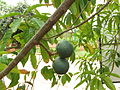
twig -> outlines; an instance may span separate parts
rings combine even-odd
[[[39,41],[39,45],[43,47],[47,52],[51,61],[53,61],[52,57],[50,57],[56,53],[53,53],[49,50],[40,42]]]
[[[85,20],[81,23],[71,28],[67,29],[64,31],[56,35],[49,37],[49,39],[51,38],[55,38],[58,37],[63,34],[71,30],[81,26],[82,25],[87,22],[95,16],[105,8],[112,0],[108,0],[106,4],[100,9],[95,13],[87,19]]]
[[[80,17],[83,12],[90,2],[92,0],[88,1],[84,8],[83,8],[78,16],[70,27],[71,29],[72,27],[77,21]]]
[[[119,45],[120,43],[105,43],[107,44],[102,44],[102,46],[107,45]]]
[[[56,52],[52,52],[45,47],[40,41],[39,44],[39,45],[43,47],[47,52],[49,55],[50,56],[57,54]]]
[[[25,55],[35,46],[34,41],[40,41],[43,37],[46,33],[47,35],[47,32],[49,32],[53,26],[61,17],[61,16],[65,14],[65,13],[75,0],[64,0],[63,2],[54,13],[46,22],[42,28],[30,39],[20,52],[12,62],[10,62],[8,66],[4,70],[0,72],[0,79],[1,79],[9,73],[22,59],[22,57],[23,59]]]

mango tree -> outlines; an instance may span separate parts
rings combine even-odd
[[[6,88],[11,88],[17,85],[17,89],[26,90],[26,82],[34,87],[34,81],[36,77],[36,74],[40,72],[46,80],[50,80],[52,83],[51,88],[57,84],[62,83],[63,85],[67,82],[70,82],[73,76],[77,76],[79,83],[72,88],[76,88],[86,82],[86,90],[89,88],[91,90],[105,90],[104,84],[111,90],[116,90],[112,80],[111,81],[110,75],[115,77],[120,78],[120,75],[113,73],[114,67],[119,67],[120,65],[119,39],[120,35],[120,8],[119,4],[120,4],[119,0],[105,0],[101,3],[98,2],[98,0],[43,0],[39,0],[39,4],[33,5],[22,4],[22,3],[15,7],[8,6],[5,2],[1,1],[0,21],[0,80],[0,86],[2,90],[6,90]],[[51,7],[52,5],[56,10],[52,15],[49,13],[42,13],[36,8],[41,7]],[[18,69],[18,63],[22,63],[23,67],[25,66],[29,59],[34,70],[35,71],[31,71],[23,69]],[[73,68],[76,68],[80,71],[73,73],[75,72],[69,72],[69,67],[74,64],[77,65]],[[20,86],[19,83],[20,75],[24,73],[24,85]],[[8,87],[6,87],[4,82],[4,77],[10,78],[11,82]],[[47,63],[40,71],[37,71],[41,62]],[[40,53],[43,59],[38,60],[35,53]],[[11,54],[15,56],[15,58],[10,58],[6,55]],[[30,75],[31,79],[28,81],[26,81],[27,75]],[[52,62],[54,65],[47,65],[47,64]],[[52,48],[51,47],[52,45],[58,45]]]

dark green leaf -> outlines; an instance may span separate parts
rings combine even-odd
[[[43,0],[39,0],[40,5],[41,4]]]
[[[72,61],[72,64],[75,60],[75,53],[74,51],[70,57],[70,61]]]
[[[112,27],[112,22],[113,22],[112,18],[111,18],[108,23],[108,29],[111,33]]]
[[[57,85],[57,81],[55,77],[55,75],[53,78],[51,87],[53,87],[56,83]]]
[[[37,60],[35,54],[30,54],[30,60],[32,65],[35,70],[37,65]]]
[[[37,66],[37,61],[35,53],[36,53],[36,48],[35,47],[31,49],[30,54],[30,60],[32,65],[35,70]]]
[[[70,76],[66,74],[65,73],[66,79],[69,83],[71,80]]]
[[[18,84],[19,76],[19,74],[11,73],[10,74],[11,78],[11,82],[9,86],[8,85],[9,88],[14,86]]]
[[[71,78],[73,75],[71,72],[67,73],[70,75]]]
[[[63,85],[65,84],[67,80],[66,75],[66,74],[62,76],[61,81]]]
[[[21,62],[24,67],[29,58],[29,52],[21,61]]]
[[[96,0],[91,0],[92,4],[95,5],[96,4]]]
[[[48,80],[50,80],[54,77],[54,73],[53,69],[48,69],[48,66],[44,66],[41,70],[41,73],[46,80],[50,79]]]
[[[49,0],[44,0],[45,3],[49,3]]]
[[[20,86],[18,84],[17,90],[25,90],[25,84]]]

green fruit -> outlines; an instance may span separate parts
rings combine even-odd
[[[69,64],[67,60],[66,59],[62,59],[58,57],[57,57],[53,63],[52,65],[54,70],[57,74],[64,74],[68,71],[69,67]]]
[[[59,43],[58,44],[56,47],[57,53],[59,54],[60,58],[66,58],[71,56],[73,52],[73,48],[72,44],[65,40],[64,40]]]

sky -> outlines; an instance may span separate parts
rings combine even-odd
[[[25,2],[30,5],[32,5],[39,4],[39,0],[2,0],[5,1],[8,5],[15,6],[16,6],[18,2]],[[55,10],[56,9],[51,6],[48,7],[44,6],[42,7],[36,8],[42,13],[49,13],[53,14]]]

